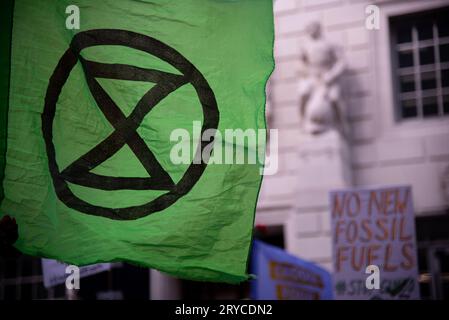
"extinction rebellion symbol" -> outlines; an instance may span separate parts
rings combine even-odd
[[[136,131],[145,117],[159,102],[182,86],[189,83],[194,87],[202,107],[203,115],[202,133],[209,129],[217,129],[219,118],[217,103],[213,92],[203,75],[189,61],[173,48],[151,37],[125,30],[97,29],[78,33],[73,38],[69,48],[61,58],[50,79],[45,98],[45,105],[42,117],[42,129],[47,151],[50,172],[58,198],[67,206],[80,212],[120,220],[131,220],[140,218],[165,209],[187,194],[201,177],[207,165],[204,161],[198,164],[192,162],[180,180],[176,184],[161,165],[145,142]],[[87,83],[96,104],[115,130],[108,137],[63,170],[58,167],[55,147],[53,143],[53,126],[58,98],[73,68],[79,61],[82,65]],[[179,71],[180,75],[123,64],[107,64],[86,60],[79,54],[84,48],[102,45],[115,45],[124,46],[146,52],[170,64]],[[168,192],[143,205],[119,208],[109,208],[93,205],[77,197],[68,186],[68,182],[78,185],[103,190],[160,190]],[[102,78],[151,82],[156,84],[143,95],[130,115],[126,117],[112,99],[100,85],[95,78]],[[126,143],[151,177],[145,178],[123,177],[113,177],[95,174],[90,171],[118,152]],[[199,142],[196,154],[201,154],[207,143]]]

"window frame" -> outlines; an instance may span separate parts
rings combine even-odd
[[[396,97],[397,89],[397,82],[394,73],[394,61],[392,58],[392,44],[390,22],[391,18],[398,17],[410,14],[418,14],[425,11],[436,10],[440,8],[446,8],[448,4],[438,0],[428,0],[424,2],[417,0],[412,1],[382,0],[378,0],[373,2],[380,7],[380,29],[376,30],[368,31],[370,40],[374,44],[373,65],[373,73],[375,81],[378,87],[373,91],[376,111],[378,111],[378,116],[375,124],[378,138],[391,139],[405,137],[417,137],[433,135],[440,135],[449,134],[449,117],[443,116],[438,116],[426,118],[412,118],[403,120],[399,119],[397,114],[398,110]]]
[[[445,62],[441,61],[440,50],[440,45],[449,45],[449,36],[441,37],[438,33],[438,27],[433,23],[431,29],[432,34],[430,39],[421,40],[418,38],[419,28],[415,25],[425,21],[427,17],[437,10],[430,10],[411,14],[389,17],[390,33],[390,38],[392,69],[392,75],[394,83],[395,103],[395,113],[396,121],[408,121],[412,119],[423,120],[427,120],[433,117],[448,117],[449,113],[445,113],[443,96],[449,95],[449,88],[443,88],[442,80],[443,82],[442,70],[449,70],[449,62]],[[410,42],[398,44],[397,39],[398,31],[400,27],[405,22],[412,22]],[[403,115],[402,101],[407,100],[415,100],[416,106],[416,116],[408,118]],[[400,68],[399,63],[399,52],[410,52],[413,56],[413,61],[412,66]],[[437,109],[435,114],[425,116],[425,108],[424,99],[435,97]],[[414,90],[407,92],[402,91],[400,77],[403,76],[409,76],[413,77]],[[430,89],[423,88],[423,79],[422,75],[426,73],[434,73],[435,87]],[[421,51],[426,48],[431,48],[432,52],[433,63],[426,65],[421,64]],[[449,5],[444,11],[449,11]]]

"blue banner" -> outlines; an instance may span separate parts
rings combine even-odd
[[[328,300],[333,298],[331,276],[329,272],[313,263],[306,261],[294,256],[279,248],[255,240],[253,244],[251,266],[251,271],[256,277],[251,283],[251,298],[257,300]]]

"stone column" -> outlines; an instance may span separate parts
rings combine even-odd
[[[150,273],[150,300],[178,300],[182,298],[181,288],[181,284],[180,280],[165,274],[151,268]]]
[[[330,227],[329,198],[329,190],[352,187],[352,180],[350,154],[350,150],[347,143],[334,129],[323,134],[315,136],[306,135],[300,138],[298,145],[297,170],[297,183],[294,202],[286,223],[286,250],[300,257],[319,263],[330,271],[332,267],[332,251]]]

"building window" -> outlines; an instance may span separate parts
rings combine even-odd
[[[438,10],[403,16],[394,17],[390,19],[393,75],[396,91],[396,114],[398,120],[415,119],[449,116],[449,7]]]

